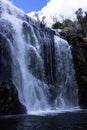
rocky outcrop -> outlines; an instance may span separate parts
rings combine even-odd
[[[79,102],[79,103],[82,108],[87,108],[87,45],[86,40],[83,40],[85,39],[77,35],[69,35],[71,36],[67,36],[67,38],[66,38],[70,44],[71,46],[72,52],[74,63],[76,73],[76,77],[78,85]]]
[[[12,80],[12,69],[13,65],[12,54],[10,46],[10,42],[6,36],[7,35],[2,34],[2,31],[0,34],[0,115],[16,114],[25,113],[26,113],[26,110],[24,106],[19,102],[18,93],[16,88]],[[3,29],[4,31],[4,28]]]
[[[7,81],[3,81],[0,85],[0,107],[1,105],[0,110],[0,115],[16,114],[19,114],[26,113],[26,110],[24,106],[19,102],[18,97],[18,93],[16,88],[12,81],[13,80],[9,80]]]
[[[12,68],[12,60],[10,46],[9,42],[4,35],[0,33],[0,82],[11,79],[11,73],[12,71],[11,72]]]

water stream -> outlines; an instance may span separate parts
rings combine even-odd
[[[13,62],[13,71],[12,69],[13,77],[13,81],[18,91],[19,97],[20,102],[25,105],[26,109],[27,109],[27,113],[31,113],[37,111],[44,111],[59,110],[73,109],[78,106],[78,93],[77,84],[75,78],[75,73],[74,68],[73,61],[69,44],[64,40],[55,35],[53,30],[50,29],[26,16],[23,11],[20,10],[10,3],[9,1],[5,0],[1,0],[1,17],[0,21],[4,21],[4,25],[7,30],[9,30],[9,35],[6,33],[4,34],[6,37],[10,42],[10,46],[12,54]]]

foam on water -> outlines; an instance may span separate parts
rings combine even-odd
[[[31,115],[37,115],[42,116],[53,115],[57,115],[61,113],[75,112],[81,111],[80,107],[75,107],[71,108],[65,108],[67,109],[63,108],[55,108],[51,109],[53,108],[49,109],[44,110],[46,111],[40,111],[42,110],[38,111],[32,111],[28,114]]]

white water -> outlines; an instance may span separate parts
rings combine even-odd
[[[11,46],[13,57],[14,62],[13,67],[13,80],[15,85],[16,85],[21,103],[25,105],[27,110],[27,113],[33,113],[37,111],[52,111],[52,109],[59,111],[59,109],[62,110],[67,110],[72,109],[78,105],[77,89],[77,85],[75,79],[75,74],[72,59],[70,47],[66,41],[54,35],[54,48],[51,47],[52,40],[50,32],[47,32],[46,28],[42,29],[41,29],[39,24],[36,25],[34,21],[27,22],[24,18],[25,17],[24,13],[17,8],[15,7],[9,2],[1,0],[1,5],[3,12],[1,16],[1,20],[6,20],[11,24],[13,32],[12,33],[13,39],[14,39]],[[51,84],[55,79],[53,75],[53,64],[52,60],[55,59],[55,75],[56,79],[55,83]],[[50,92],[50,87],[53,91],[56,91],[56,97],[54,98],[54,97]],[[45,74],[46,66],[47,65],[48,66],[47,75]],[[27,32],[26,30],[23,26],[24,23],[27,27]],[[52,50],[55,54],[53,58],[52,54]],[[45,50],[43,52],[43,46],[45,46]],[[48,74],[48,82],[46,78],[46,77]],[[51,97],[55,99],[52,99],[52,105],[51,102]],[[46,65],[43,64],[46,62]],[[34,28],[36,27],[37,29]],[[55,96],[55,92],[54,93]]]

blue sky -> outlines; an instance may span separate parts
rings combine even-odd
[[[46,7],[47,1],[48,0],[11,0],[13,4],[17,6],[19,8],[23,10],[24,10],[24,12],[28,13],[28,12],[41,10],[45,5]]]
[[[56,16],[58,19],[59,20],[61,21],[61,19],[62,21],[61,16],[64,16],[64,18],[68,18],[73,20],[76,19],[75,12],[75,10],[76,12],[78,8],[82,8],[85,11],[87,11],[87,0],[9,0],[15,5],[19,8],[21,9],[30,16],[34,18],[35,14],[34,16],[35,12],[34,14],[35,11],[40,11],[38,12],[39,14],[39,18],[43,18],[41,17],[44,16],[47,18],[45,20],[48,26],[50,26],[52,24],[53,20],[52,21],[52,16]],[[33,13],[30,13],[31,12]]]

